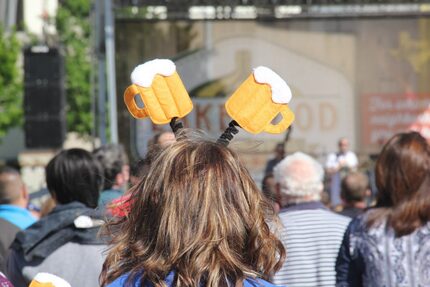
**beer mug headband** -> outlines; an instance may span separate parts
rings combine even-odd
[[[49,273],[41,272],[34,277],[29,286],[30,287],[54,286],[57,287],[71,287],[71,285],[66,281],[60,277],[57,276]]]
[[[286,130],[294,120],[294,113],[289,109],[288,104],[292,97],[290,89],[285,81],[269,68],[261,66],[255,69],[251,75],[245,80],[227,101],[225,105],[226,110],[232,120],[217,142],[227,146],[238,131],[237,126],[253,134],[265,132],[278,134]],[[132,85],[127,88],[124,94],[124,101],[130,113],[136,118],[140,119],[148,117],[156,124],[164,124],[169,123],[175,135],[184,125],[177,120],[184,117],[194,108],[192,102],[176,70],[176,66],[172,61],[164,59],[157,59],[145,63],[136,67],[131,74]],[[135,98],[138,94],[144,103],[144,107],[138,107]],[[276,124],[272,124],[273,119],[280,115],[282,119]]]
[[[132,85],[127,88],[124,94],[124,100],[127,107],[132,116],[138,119],[148,117],[156,124],[165,124],[170,123],[171,128],[175,133],[184,126],[176,120],[185,116],[192,110],[193,106],[192,102],[176,70],[176,66],[172,61],[165,59],[157,59],[145,63],[136,67],[131,74]],[[144,105],[143,107],[139,107],[134,97],[138,94]]]

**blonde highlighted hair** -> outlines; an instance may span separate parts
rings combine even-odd
[[[157,286],[165,286],[164,279],[170,271],[175,271],[174,286],[209,286],[213,287],[226,286],[243,286],[243,279],[260,277],[266,279],[281,267],[285,257],[284,247],[277,237],[272,233],[267,223],[274,217],[270,205],[265,199],[235,153],[225,146],[191,135],[184,129],[177,142],[163,150],[152,164],[150,170],[132,192],[131,201],[131,210],[127,217],[110,223],[108,227],[113,237],[112,244],[106,259],[101,276],[101,284],[105,286],[120,276],[128,273],[130,285],[134,280],[148,281]]]

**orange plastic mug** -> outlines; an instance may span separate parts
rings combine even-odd
[[[192,102],[184,85],[177,72],[176,71],[170,76],[164,76],[157,74],[154,78],[150,87],[145,87],[134,84],[130,85],[124,92],[124,101],[129,111],[133,117],[140,119],[148,117],[156,124],[164,124],[169,123],[174,117],[181,118],[187,115],[193,108]],[[137,104],[135,98],[137,94],[144,103],[144,107],[139,107]]]
[[[228,100],[225,105],[227,112],[242,128],[251,133],[256,134],[264,131],[270,133],[276,134],[284,131],[293,123],[295,116],[287,104],[283,104],[275,103],[272,99],[271,85],[258,83],[255,79],[254,74],[251,74],[239,87]],[[283,116],[278,124],[272,124],[273,119],[279,115]]]
[[[71,286],[68,282],[61,278],[55,275],[48,273],[38,273],[31,282],[29,286],[30,287],[71,287]]]

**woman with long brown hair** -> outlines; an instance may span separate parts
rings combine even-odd
[[[177,142],[163,150],[151,165],[150,170],[132,192],[130,213],[126,217],[120,218],[107,227],[112,232],[113,240],[101,276],[101,285],[110,287],[125,286],[212,286],[274,286],[266,281],[281,265],[285,256],[285,251],[281,243],[270,230],[268,224],[272,219],[271,208],[234,152],[225,146],[186,134],[179,137]]]
[[[397,134],[388,141],[378,158],[376,165],[376,182],[378,190],[376,207],[369,210],[351,222],[345,234],[336,264],[337,278],[337,286],[430,286],[430,183],[429,178],[430,156],[430,148],[425,138],[416,132]]]

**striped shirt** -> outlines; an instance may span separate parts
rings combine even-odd
[[[308,202],[294,205],[281,210],[279,216],[284,227],[280,231],[280,238],[286,248],[287,254],[287,258],[281,269],[274,275],[274,283],[291,287],[300,287],[335,286],[335,264],[342,238],[350,219],[332,212],[327,209],[319,202]]]

